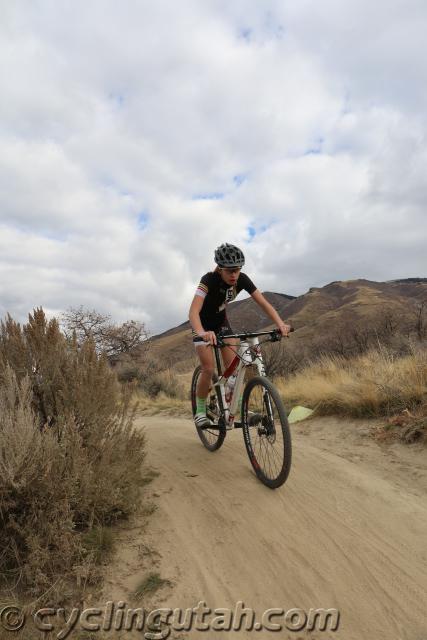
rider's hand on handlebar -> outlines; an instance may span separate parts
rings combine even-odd
[[[292,329],[291,325],[282,322],[277,325],[277,326],[283,337],[289,337],[289,333],[293,330]]]
[[[217,344],[217,340],[215,332],[211,331],[206,331],[199,334],[203,339],[206,342],[210,344],[216,345]]]

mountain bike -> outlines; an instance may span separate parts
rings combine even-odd
[[[237,333],[225,336],[241,340],[239,346],[233,349],[236,355],[227,369],[223,370],[220,348],[226,345],[220,332],[217,336],[217,345],[211,345],[214,350],[216,368],[207,400],[207,416],[212,422],[212,426],[195,428],[204,446],[210,451],[216,451],[222,446],[228,430],[241,427],[248,456],[255,473],[262,483],[274,490],[284,484],[289,474],[291,465],[291,436],[285,408],[278,391],[266,376],[262,355],[261,345],[267,342],[277,342],[283,337],[278,329],[270,331]],[[196,389],[201,370],[200,364],[194,371],[191,386],[191,397],[193,416],[196,412]],[[247,367],[255,367],[258,374],[245,382],[245,371]],[[242,398],[240,421],[236,420],[240,397]],[[235,376],[235,383],[231,395],[229,385],[231,377]],[[269,336],[260,342],[260,336]]]

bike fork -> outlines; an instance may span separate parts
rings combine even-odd
[[[266,435],[269,436],[275,435],[275,428],[273,410],[270,395],[266,389],[264,392],[264,403],[266,408],[267,418],[267,426],[265,427]]]

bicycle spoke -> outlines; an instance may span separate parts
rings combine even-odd
[[[208,427],[207,429],[196,428],[200,439],[205,447],[210,451],[214,451],[220,448],[223,443],[225,436],[225,429]],[[220,410],[216,393],[212,388],[208,395],[207,404],[207,414],[214,424],[217,425],[220,417]],[[196,412],[196,392],[198,380],[201,372],[200,367],[197,367],[193,375],[191,390],[192,411],[194,416]]]
[[[290,444],[290,436],[285,409],[278,393],[270,381],[262,377],[250,380],[244,392],[244,407],[245,415],[249,418],[252,413],[262,416],[260,422],[257,426],[250,427],[245,423],[244,428],[245,443],[250,459],[255,471],[264,484],[272,488],[280,486],[286,479],[289,472],[291,451]]]

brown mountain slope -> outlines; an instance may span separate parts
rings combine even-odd
[[[319,335],[330,335],[339,324],[369,321],[380,314],[390,311],[403,321],[411,316],[415,318],[417,306],[427,299],[427,279],[421,278],[406,279],[387,282],[376,282],[365,280],[335,281],[323,287],[312,288],[306,293],[295,298],[284,294],[269,292],[264,292],[265,296],[278,312],[281,317],[291,322],[295,328],[295,338],[303,341]],[[152,338],[152,353],[161,360],[178,365],[193,358],[194,353],[189,322],[186,322]],[[273,326],[270,320],[251,298],[231,303],[226,310],[234,331],[261,330]]]

